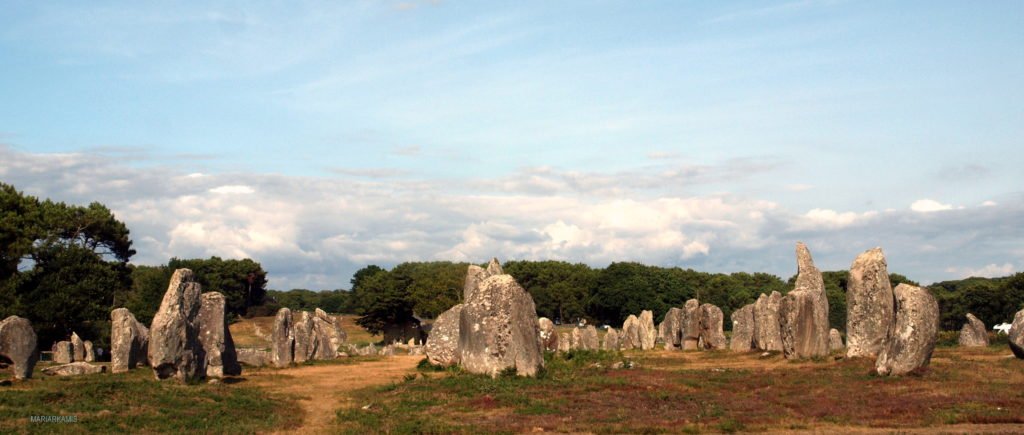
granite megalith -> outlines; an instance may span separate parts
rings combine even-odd
[[[755,334],[754,305],[749,304],[731,313],[732,327],[732,333],[729,343],[729,349],[733,351],[742,352],[746,352],[754,349]]]
[[[533,299],[509,274],[492,275],[480,283],[470,299],[466,301],[460,314],[460,336],[459,345],[462,367],[472,373],[485,374],[495,377],[507,369],[514,369],[518,376],[534,376],[544,366],[543,353],[539,340],[538,319]]]
[[[828,317],[828,303],[821,273],[815,266],[809,251],[804,243],[798,243],[796,247],[798,271],[795,288],[782,298],[779,307],[779,320],[784,354],[787,359],[820,357],[828,355],[829,326]]]
[[[854,261],[850,269],[846,292],[847,312],[846,339],[847,357],[876,357],[884,346],[893,327],[895,315],[893,291],[889,279],[886,259],[881,248],[874,248],[859,255]]]
[[[199,342],[203,350],[204,357],[201,362],[206,377],[223,377],[227,375],[240,375],[242,370],[238,362],[236,351],[225,314],[226,304],[226,299],[219,291],[201,294],[200,309],[196,319],[199,327]]]
[[[783,351],[778,311],[782,296],[780,292],[774,291],[769,296],[762,293],[754,304],[755,328],[755,345],[758,350],[779,352]]]
[[[539,338],[543,349],[547,351],[557,351],[559,342],[557,332],[556,332],[554,323],[549,319],[545,317],[538,318]]]
[[[935,298],[927,289],[906,284],[899,284],[894,290],[896,314],[893,332],[876,361],[876,372],[881,375],[903,375],[928,365],[935,346],[939,327],[939,307]]]
[[[200,297],[201,289],[199,284],[195,282],[192,271],[188,269],[179,269],[174,272],[160,306],[155,315],[150,330],[150,342],[148,348],[148,359],[157,379],[175,378],[181,381],[189,381],[201,378],[204,374],[201,370],[205,356],[199,340],[199,328],[196,320],[201,306]]]
[[[37,344],[37,336],[31,324],[27,319],[11,315],[0,322],[0,355],[12,362],[14,379],[26,379],[31,378],[34,367],[38,359]]]
[[[958,345],[966,347],[984,347],[989,345],[989,339],[986,327],[982,321],[969,312],[966,316],[967,321],[963,326],[959,334],[958,341]]]
[[[711,350],[724,349],[729,345],[723,331],[724,314],[720,308],[709,303],[701,304],[700,311],[700,318],[699,323],[700,327],[700,331],[698,343],[698,348]]]
[[[1011,327],[1008,334],[1009,347],[1015,356],[1020,359],[1024,359],[1024,308],[1016,313]]]
[[[658,333],[653,321],[653,312],[649,310],[643,310],[638,318],[638,331],[640,342],[640,348],[643,350],[649,350],[654,349]]]
[[[280,308],[276,315],[271,336],[271,363],[276,367],[281,368],[289,366],[294,360],[295,344],[295,339],[293,334],[292,315],[290,309],[286,308]]]
[[[111,311],[111,341],[110,355],[111,361],[110,368],[113,373],[120,373],[133,369],[139,365],[148,365],[148,353],[149,331],[142,323],[138,322],[132,313],[126,308],[118,308]]]
[[[682,336],[682,346],[684,350],[695,350],[699,348],[700,329],[701,313],[700,302],[696,299],[687,300],[683,308],[683,319],[681,332]]]
[[[426,357],[431,364],[447,367],[456,365],[460,362],[461,353],[458,347],[460,339],[460,320],[463,304],[457,304],[437,317],[426,341],[425,348]]]

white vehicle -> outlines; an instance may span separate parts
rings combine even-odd
[[[1000,333],[1004,334],[1008,334],[1010,330],[1012,325],[1008,323],[1004,323],[993,326],[993,330],[998,334]]]

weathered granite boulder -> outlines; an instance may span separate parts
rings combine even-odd
[[[725,349],[727,346],[727,340],[724,334],[723,329],[724,314],[719,307],[705,302],[700,308],[700,332],[698,346],[701,349]]]
[[[53,366],[42,369],[42,372],[47,375],[54,376],[72,376],[103,373],[106,372],[106,367],[101,365],[95,365],[80,361],[81,362],[74,362],[56,366]]]
[[[641,348],[641,344],[638,318],[634,315],[630,314],[625,320],[622,329],[622,334],[620,335],[621,347],[625,350]]]
[[[72,361],[85,361],[86,357],[84,342],[76,332],[72,332],[70,340],[73,348],[72,357]]]
[[[1024,308],[1016,313],[1010,330],[1008,334],[1009,347],[1013,353],[1017,358],[1024,359]]]
[[[52,357],[54,362],[60,364],[67,364],[73,362],[73,346],[70,341],[59,341],[53,345],[52,352]]]
[[[211,377],[223,377],[227,375],[237,376],[241,374],[241,367],[238,362],[235,346],[225,317],[226,299],[220,292],[210,292],[201,295],[201,306],[197,317],[199,328],[199,342],[203,350],[204,358],[201,362],[206,376]]]
[[[559,334],[558,345],[558,352],[564,353],[572,350],[572,344],[571,333],[564,332]]]
[[[847,308],[847,357],[877,357],[892,330],[895,316],[894,299],[885,257],[881,248],[874,248],[859,255],[850,268],[846,294]]]
[[[4,357],[12,362],[14,378],[19,379],[26,379],[31,378],[32,372],[38,359],[37,344],[37,335],[28,320],[17,316],[9,316],[0,322],[0,356]],[[65,351],[70,353],[70,348]]]
[[[559,343],[558,336],[555,329],[555,326],[551,320],[541,316],[538,320],[539,338],[543,349],[547,351],[557,351]]]
[[[468,268],[464,283],[463,301],[467,301],[472,298],[472,295],[475,291],[481,282],[489,276],[486,269],[476,265],[470,265]]]
[[[460,339],[460,320],[463,304],[457,304],[437,317],[433,324],[430,334],[426,341],[425,352],[430,363],[447,367],[459,364],[461,353],[458,347]]]
[[[602,349],[605,350],[618,351],[620,348],[620,344],[619,333],[613,328],[609,328],[604,337],[602,343]]]
[[[655,348],[657,336],[657,330],[654,324],[652,311],[644,309],[638,319],[638,330],[640,341],[640,348],[643,350],[648,350]]]
[[[966,314],[967,321],[963,326],[959,334],[958,345],[966,347],[986,347],[989,343],[989,339],[986,327],[983,322],[972,314],[970,313]]]
[[[340,320],[328,314],[319,308],[315,308],[312,319],[313,325],[313,329],[311,340],[315,341],[313,359],[320,360],[329,360],[337,358],[340,347],[347,337],[341,329],[340,324]]]
[[[778,311],[782,296],[779,292],[773,291],[770,296],[762,293],[759,297],[755,304],[754,312],[756,325],[755,330],[756,334],[755,339],[756,348],[763,351],[776,351],[780,352],[783,351]]]
[[[297,320],[293,314],[292,334],[294,338],[294,354],[293,361],[296,363],[302,363],[309,360],[313,360],[317,349],[318,342],[315,340],[313,315],[307,311],[299,311]]]
[[[599,350],[600,346],[599,335],[596,327],[592,325],[589,325],[582,329],[581,334],[580,349],[587,350]]]
[[[148,359],[157,379],[174,378],[183,381],[188,381],[201,378],[204,374],[201,370],[204,358],[203,349],[199,341],[199,329],[196,321],[200,307],[200,285],[193,280],[193,272],[188,269],[178,269],[174,273],[160,306],[154,317],[150,331],[150,344],[148,348]]]
[[[754,319],[754,304],[749,304],[733,312],[731,316],[732,324],[732,335],[730,339],[729,346],[730,350],[740,352],[745,352],[754,349],[755,322]]]
[[[900,283],[894,290],[896,313],[894,331],[876,361],[876,372],[881,375],[904,375],[914,370],[928,365],[936,342],[939,324],[939,308],[936,300],[927,289]]]
[[[699,346],[701,313],[700,304],[697,299],[690,299],[685,304],[683,308],[682,343],[684,350],[696,350]]]
[[[127,308],[117,308],[111,312],[111,347],[110,351],[111,361],[110,367],[113,373],[120,373],[133,369],[138,365],[148,365],[148,355],[149,329],[139,322]]]
[[[461,366],[471,373],[486,374],[495,377],[506,369],[514,368],[519,376],[534,376],[544,364],[542,349],[538,340],[538,320],[533,299],[511,276],[502,274],[489,277],[482,282],[469,300],[465,303],[460,316],[460,338]]]
[[[666,350],[674,350],[682,348],[682,344],[683,334],[682,335],[684,313],[682,309],[675,307],[671,307],[668,311],[659,327],[659,333]]]
[[[784,354],[787,359],[821,357],[829,354],[828,343],[829,330],[828,315],[828,304],[821,272],[815,267],[810,252],[803,243],[798,243],[796,251],[797,255],[798,273],[794,290],[790,292],[782,298],[779,309],[780,327]]]
[[[295,341],[292,329],[292,315],[290,309],[286,308],[281,308],[277,313],[275,319],[271,337],[271,363],[276,367],[281,368],[289,366],[294,360]]]
[[[830,351],[835,351],[843,349],[844,347],[843,339],[840,332],[836,329],[832,328],[829,332],[829,347]]]
[[[269,365],[271,360],[271,352],[262,349],[242,348],[237,348],[236,350],[238,363],[253,367],[261,367]]]
[[[487,266],[486,270],[488,277],[493,276],[502,275],[504,273],[499,261],[495,258],[492,257]]]
[[[85,357],[85,362],[94,362],[96,357],[95,350],[93,344],[90,340],[86,340],[83,342]]]

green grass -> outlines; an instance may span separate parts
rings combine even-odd
[[[271,395],[257,388],[245,385],[245,381],[210,384],[185,385],[172,381],[156,382],[150,369],[140,368],[127,373],[89,375],[73,377],[52,377],[36,372],[33,379],[0,388],[0,433],[110,433],[115,432],[144,433],[193,432],[216,433],[250,433],[261,430],[295,428],[302,413],[292,398]],[[31,423],[30,416],[74,416],[77,423]]]

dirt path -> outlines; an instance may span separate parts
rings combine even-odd
[[[423,356],[407,356],[403,355],[384,358],[378,361],[372,361],[350,364],[302,366],[279,370],[264,370],[254,371],[245,377],[254,384],[273,392],[297,396],[304,413],[303,420],[300,427],[283,431],[289,433],[328,433],[338,409],[344,406],[350,399],[349,392],[366,387],[400,381],[406,374],[415,372],[415,367]]]

